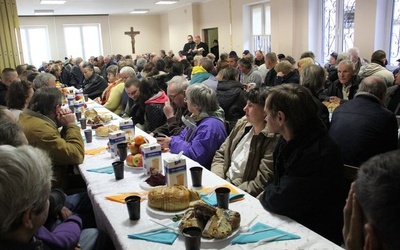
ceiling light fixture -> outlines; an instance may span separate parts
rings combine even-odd
[[[54,10],[34,10],[34,15],[54,15]]]
[[[66,2],[66,0],[41,0],[40,3],[41,4],[65,4]]]
[[[149,9],[135,9],[131,12],[129,13],[133,14],[144,14],[149,12]]]
[[[165,5],[178,3],[178,0],[159,0],[161,1],[156,1],[155,4],[163,4]]]

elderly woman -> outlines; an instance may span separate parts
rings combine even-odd
[[[326,78],[326,72],[324,68],[318,65],[313,64],[304,68],[300,77],[300,81],[301,85],[302,85],[310,90],[314,100],[317,105],[318,109],[318,116],[323,122],[328,129],[329,127],[329,113],[327,107],[320,101],[318,97],[319,93],[323,91]]]
[[[163,148],[170,148],[171,153],[178,153],[183,150],[183,154],[197,162],[208,169],[210,169],[212,160],[217,149],[218,150],[226,138],[227,134],[224,126],[223,119],[218,115],[219,107],[215,92],[208,87],[202,84],[195,84],[188,87],[186,91],[186,99],[188,110],[193,114],[189,117],[182,117],[183,121],[187,125],[180,134],[176,136],[161,138],[162,137],[157,138],[158,143],[160,143]]]
[[[345,199],[343,169],[343,165],[339,147],[332,138],[328,135],[327,130],[317,115],[317,106],[309,90],[302,86],[295,84],[283,84],[269,89],[265,106],[267,126],[270,132],[279,133],[281,136],[273,154],[274,176],[259,198],[264,208],[270,212],[290,217],[300,223],[337,244],[342,242],[341,230],[343,225],[342,211]]]
[[[277,76],[275,80],[275,85],[279,85],[285,83],[299,83],[300,79],[299,80],[299,75],[296,70],[295,72],[293,65],[288,61],[284,60],[280,62],[274,67],[274,68],[277,73]]]
[[[98,103],[104,105],[105,108],[118,115],[123,111],[122,102],[122,97],[124,89],[124,85],[123,80],[118,73],[118,66],[114,65],[110,65],[106,70],[107,74],[107,78],[109,83],[107,88],[103,91],[102,95],[94,100]],[[132,73],[134,74],[134,69],[130,67],[124,67],[121,69],[121,73],[129,71],[133,71]]]
[[[28,106],[29,102],[32,97],[34,93],[33,86],[32,84],[26,81],[14,81],[9,87],[6,98],[7,104],[7,106],[13,114],[15,118],[15,121],[18,121],[20,113]]]
[[[219,176],[235,185],[254,196],[256,196],[263,191],[268,181],[272,180],[273,167],[272,158],[272,154],[276,145],[278,137],[274,134],[269,132],[268,128],[264,119],[265,115],[264,108],[266,96],[266,90],[255,88],[248,92],[247,104],[244,108],[246,115],[238,121],[235,127],[215,155],[211,167],[211,171]]]

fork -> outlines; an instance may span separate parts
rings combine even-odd
[[[279,235],[278,235],[266,238],[254,243],[250,243],[248,246],[250,247],[248,248],[254,248],[265,243],[267,243],[275,240],[282,237],[287,236],[287,234],[281,234]]]
[[[179,234],[179,230],[176,228],[166,225],[163,224],[152,219],[149,220],[167,229],[171,230],[175,233]]]

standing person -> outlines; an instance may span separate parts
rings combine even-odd
[[[289,217],[337,244],[342,243],[341,229],[343,224],[342,213],[344,202],[344,184],[343,167],[339,147],[329,135],[324,125],[317,115],[317,107],[309,90],[302,86],[295,84],[282,84],[269,89],[265,106],[267,126],[271,133],[279,133],[281,137],[273,153],[274,175],[273,181],[269,182],[264,191],[259,197],[262,205],[268,211]]]
[[[192,35],[188,35],[187,37],[187,41],[188,41],[184,46],[182,52],[183,50],[183,55],[187,56],[189,61],[191,61],[193,59],[192,52],[196,45],[195,41],[194,43],[193,37]]]
[[[213,44],[214,46],[210,48],[211,53],[215,55],[215,58],[214,63],[215,65],[217,61],[218,63],[219,57],[219,44],[217,39],[214,39]]]
[[[108,86],[107,81],[94,71],[94,68],[92,64],[88,63],[83,63],[82,67],[82,71],[85,77],[83,85],[83,93],[88,95],[90,99],[94,99],[100,96],[107,87]]]
[[[209,52],[209,48],[207,44],[201,41],[201,37],[198,35],[194,36],[195,46],[191,53],[192,53],[193,58],[196,55],[202,55],[204,58]]]
[[[192,114],[190,117],[182,118],[186,126],[179,135],[164,138],[158,137],[157,142],[164,148],[170,148],[171,153],[178,153],[182,150],[184,155],[196,161],[206,168],[210,169],[212,160],[216,151],[224,141],[227,135],[225,129],[222,117],[223,115],[218,113],[219,107],[215,91],[202,84],[195,84],[189,86],[186,91],[186,100],[188,109]]]
[[[268,182],[272,180],[273,170],[272,154],[278,140],[277,135],[270,133],[266,125],[264,108],[266,95],[266,90],[254,88],[248,92],[247,104],[244,108],[246,115],[238,121],[236,125],[225,141],[215,154],[211,167],[212,172],[252,195],[256,196],[263,191]]]

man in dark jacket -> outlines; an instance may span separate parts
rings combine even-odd
[[[331,125],[329,132],[331,136],[339,145],[344,163],[353,166],[359,166],[364,162],[373,156],[379,154],[397,149],[398,127],[396,117],[391,111],[387,110],[383,104],[386,91],[386,86],[384,81],[380,77],[372,76],[364,79],[361,83],[358,92],[353,99],[339,106],[333,113]]]
[[[16,70],[11,68],[6,68],[2,70],[2,75],[0,83],[0,105],[5,106],[6,106],[6,96],[8,91],[8,87],[10,86],[13,81],[18,80],[18,75]]]
[[[73,86],[78,89],[82,88],[83,83],[84,79],[84,76],[81,70],[80,65],[81,64],[83,60],[81,57],[77,57],[74,65],[71,69],[70,76],[70,86]]]
[[[98,74],[94,72],[94,68],[92,64],[88,63],[84,63],[82,66],[82,71],[84,75],[85,78],[83,86],[83,92],[84,94],[88,94],[89,98],[93,100],[97,97],[101,96],[101,95],[106,88],[107,88],[108,84],[106,80]]]
[[[265,104],[266,120],[270,132],[282,134],[282,136],[276,147],[273,155],[274,169],[274,178],[259,197],[261,203],[265,209],[271,212],[290,217],[300,223],[337,244],[342,242],[341,230],[343,223],[342,214],[345,198],[343,167],[338,146],[328,134],[322,122],[317,115],[317,107],[309,90],[302,86],[295,84],[283,84],[271,88]]]

